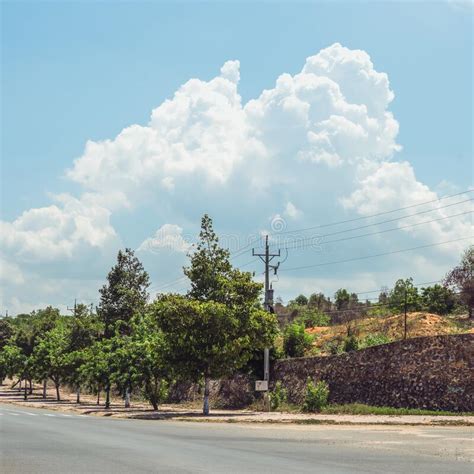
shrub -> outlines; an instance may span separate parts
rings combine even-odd
[[[319,412],[328,405],[329,391],[328,384],[324,381],[319,381],[315,384],[310,378],[308,378],[306,388],[306,392],[303,410],[307,412]]]
[[[338,355],[344,352],[343,343],[341,340],[337,339],[333,339],[329,341],[324,345],[324,349],[332,355]]]
[[[305,351],[311,347],[313,339],[311,335],[310,335],[305,332],[305,328],[303,324],[294,323],[287,326],[284,331],[283,340],[283,346],[285,354],[289,357],[304,357]]]
[[[368,334],[363,340],[359,342],[359,348],[366,348],[370,347],[389,343],[391,340],[389,337],[383,334]]]
[[[328,326],[330,322],[330,317],[326,314],[315,309],[304,307],[298,310],[298,316],[296,320],[298,323],[302,323],[307,328],[318,326]]]
[[[281,381],[277,381],[273,390],[270,394],[270,402],[271,410],[278,410],[281,406],[281,405],[287,401],[287,393],[286,389],[282,387]]]
[[[355,351],[359,349],[359,343],[358,339],[354,336],[348,336],[344,341],[343,348],[344,352],[346,352]]]

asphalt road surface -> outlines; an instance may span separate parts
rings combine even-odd
[[[375,427],[318,425],[314,426],[251,425],[115,419],[4,405],[0,405],[0,473],[190,473],[201,472],[224,473],[441,473],[473,473],[472,452],[472,429],[468,427],[403,427],[383,426]]]

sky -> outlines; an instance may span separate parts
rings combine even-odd
[[[274,292],[286,301],[300,293],[333,292],[342,286],[357,292],[376,290],[410,276],[417,282],[437,281],[455,264],[473,236],[472,193],[462,194],[473,186],[472,79],[473,7],[470,1],[274,2],[1,2],[1,233],[0,238],[1,314],[24,312],[52,304],[64,310],[75,301],[98,303],[98,291],[120,248],[131,247],[144,264],[152,279],[151,291],[186,291],[182,268],[199,230],[201,215],[209,213],[223,244],[236,254],[232,263],[261,277],[262,263],[251,258],[251,247],[261,250],[261,236],[269,232],[273,251],[281,248],[281,269],[273,279]],[[388,254],[416,246],[417,250]]]

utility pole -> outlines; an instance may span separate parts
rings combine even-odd
[[[72,311],[75,318],[76,314],[77,306],[77,299],[75,299],[74,302],[74,307],[72,308],[67,307],[68,312],[69,311]]]
[[[269,253],[268,235],[266,235],[265,242],[265,253],[255,253],[255,249],[252,249],[252,255],[257,256],[264,262],[265,268],[265,284],[264,305],[264,309],[273,314],[273,290],[270,284],[270,269],[273,269],[275,276],[279,267],[279,262],[276,266],[269,263],[276,257],[280,257],[280,250],[276,253]],[[265,405],[266,409],[269,409],[268,390],[268,386],[270,378],[270,371],[269,348],[264,348],[264,382],[266,382],[265,387]]]

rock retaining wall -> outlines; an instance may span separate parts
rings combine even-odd
[[[414,338],[373,347],[336,356],[288,359],[276,361],[272,366],[271,388],[278,379],[288,391],[289,401],[300,404],[304,400],[306,381],[309,376],[314,380],[325,380],[330,387],[330,403],[362,403],[370,405],[457,411],[474,411],[474,334],[457,335]],[[229,380],[213,381],[211,388],[211,398],[214,406],[240,408],[246,406],[255,400],[254,381],[247,375],[238,375]],[[172,401],[196,400],[202,398],[202,390],[197,384],[177,384],[170,393]]]
[[[457,335],[413,338],[336,356],[289,359],[276,361],[273,367],[272,381],[281,380],[283,385],[287,389],[290,401],[300,404],[304,398],[306,381],[309,376],[314,380],[326,380],[330,389],[330,403],[352,403],[356,402],[378,406],[421,408],[457,411],[474,411],[474,334]]]

